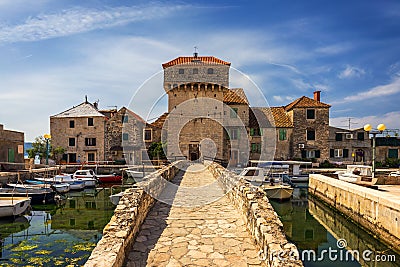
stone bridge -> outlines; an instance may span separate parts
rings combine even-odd
[[[104,230],[103,236],[92,253],[85,266],[124,266],[129,267],[146,266],[303,266],[298,257],[297,248],[286,240],[283,230],[282,224],[267,199],[264,192],[242,180],[216,163],[186,165],[182,160],[166,167],[146,177],[138,183],[138,187],[126,190],[117,207],[111,220]]]

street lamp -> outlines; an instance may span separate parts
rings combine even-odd
[[[44,134],[43,138],[44,137],[46,141],[46,165],[48,165],[49,148],[49,140],[51,139],[51,135],[49,134]]]
[[[375,172],[376,168],[375,164],[376,158],[376,135],[382,133],[386,128],[385,124],[379,124],[376,129],[373,129],[371,125],[370,124],[366,124],[365,126],[364,124],[364,130],[370,134],[372,134],[372,177],[375,178]]]

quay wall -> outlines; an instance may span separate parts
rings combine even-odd
[[[163,190],[168,180],[169,182],[183,167],[184,162],[178,161],[146,176],[143,180],[136,184],[138,188],[130,188],[125,191],[118,204],[110,221],[103,230],[103,236],[93,251],[84,266],[87,267],[119,267],[123,265],[127,254],[141,226],[149,211],[155,202],[157,197]]]
[[[260,252],[259,256],[264,259],[265,266],[275,267],[282,266],[304,266],[299,259],[299,253],[295,245],[291,243],[287,240],[283,230],[283,225],[278,216],[269,202],[264,191],[246,182],[237,175],[227,170],[221,166],[215,163],[208,163],[208,168],[213,174],[225,191],[232,202],[240,213],[245,222],[247,228]]]
[[[356,185],[318,174],[311,174],[309,182],[309,193],[322,200],[347,216],[352,220],[361,226],[398,251],[400,247],[400,203],[390,198],[390,196],[385,196],[384,192]]]

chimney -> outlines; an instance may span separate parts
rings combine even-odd
[[[96,109],[98,109],[98,103],[96,102],[94,102],[93,105],[95,108]]]
[[[314,100],[320,102],[320,95],[321,91],[314,91]]]

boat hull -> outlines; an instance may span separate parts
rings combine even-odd
[[[0,197],[24,197],[28,196],[31,200],[31,204],[47,204],[54,203],[55,192],[51,189],[35,189],[13,188],[0,188]]]
[[[283,185],[263,185],[262,187],[266,194],[269,199],[274,199],[283,200],[290,199],[293,193],[293,188],[289,187],[291,186]]]
[[[352,183],[363,186],[371,186],[375,185],[378,179],[379,178],[366,177],[358,176],[345,173],[339,173],[338,176],[339,180],[345,181],[351,183]]]
[[[23,214],[30,207],[31,199],[28,197],[0,197],[0,217],[4,217],[17,216]]]
[[[121,183],[122,181],[122,176],[116,175],[100,175],[96,176],[99,182],[104,183]]]

